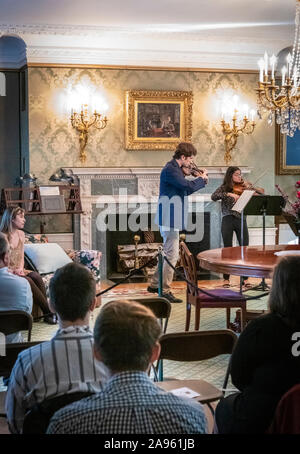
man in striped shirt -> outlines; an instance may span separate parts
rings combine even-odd
[[[147,308],[136,302],[130,301],[111,301],[104,306],[96,321],[94,332],[94,343],[95,356],[111,369],[112,376],[101,392],[76,402],[57,411],[51,419],[46,433],[54,434],[187,434],[206,433],[207,429],[206,419],[201,404],[175,396],[162,390],[151,381],[147,374],[150,364],[159,357],[160,349],[159,339],[160,333],[160,327],[152,312]]]
[[[51,309],[58,314],[59,329],[51,340],[25,350],[19,355],[12,371],[7,392],[6,409],[8,423],[12,433],[21,433],[25,414],[27,410],[46,399],[53,398],[63,394],[79,392],[98,392],[102,389],[102,385],[109,377],[108,369],[101,362],[94,358],[93,351],[93,335],[89,328],[89,319],[96,303],[95,290],[95,281],[89,270],[83,266],[75,263],[70,263],[56,271],[50,282],[50,299]]]

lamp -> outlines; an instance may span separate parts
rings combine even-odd
[[[71,118],[70,118],[73,129],[74,128],[80,133],[79,137],[80,147],[80,160],[83,164],[86,160],[86,154],[85,149],[87,144],[88,138],[88,133],[89,129],[93,126],[97,129],[103,129],[106,127],[108,119],[104,116],[95,110],[93,114],[89,113],[87,104],[82,104],[80,113],[77,113],[73,108],[71,111]]]
[[[299,86],[300,80],[300,0],[297,0],[295,22],[295,35],[292,53],[288,53],[286,59],[286,63],[281,70],[281,84],[276,85],[275,80],[275,70],[278,58],[274,54],[270,58],[265,51],[264,57],[258,61],[260,72],[258,87],[257,91],[259,112],[261,116],[264,112],[269,112],[268,121],[271,125],[275,119],[277,123],[281,125],[281,132],[292,137],[297,128],[300,129],[300,90]],[[269,66],[270,64],[271,74],[269,80]]]
[[[244,104],[243,109],[244,113],[242,116],[238,114],[240,110],[237,105],[238,97],[235,95],[233,98],[233,104],[229,106],[225,106],[225,102],[223,100],[222,113],[222,117],[221,124],[223,133],[225,136],[225,149],[224,160],[227,166],[232,159],[231,153],[236,145],[237,141],[239,135],[243,133],[248,135],[253,132],[256,124],[254,120],[255,111],[250,109],[250,114],[251,120],[249,120],[248,113],[248,106]],[[225,122],[225,117],[229,119]],[[239,121],[238,117],[242,117]]]

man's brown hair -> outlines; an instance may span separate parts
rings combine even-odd
[[[175,159],[180,159],[183,154],[186,157],[196,156],[197,155],[197,151],[193,144],[186,142],[182,142],[178,144],[174,154],[173,157]]]
[[[146,371],[148,366],[153,349],[161,334],[161,329],[159,324],[152,311],[141,304],[134,301],[119,300],[107,303],[102,309],[95,323],[94,330],[94,335],[95,349],[100,353],[102,362],[113,372],[129,371],[130,370]]]

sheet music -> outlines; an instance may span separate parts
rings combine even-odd
[[[255,190],[244,190],[243,192],[237,201],[231,209],[240,213],[244,209],[255,192]]]
[[[40,195],[42,196],[59,195],[60,195],[59,187],[57,186],[41,186],[39,187],[40,191]]]

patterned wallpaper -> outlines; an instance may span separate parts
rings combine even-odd
[[[28,69],[29,93],[29,119],[30,169],[38,176],[41,181],[46,182],[51,174],[61,166],[81,166],[79,159],[79,148],[78,133],[71,127],[68,114],[62,111],[61,103],[69,84],[84,83],[99,87],[103,93],[109,106],[107,114],[109,121],[106,129],[100,131],[94,130],[89,134],[86,167],[97,167],[160,166],[169,160],[172,155],[172,151],[129,151],[124,148],[125,123],[124,104],[124,91],[129,89],[164,90],[191,90],[194,96],[193,111],[193,142],[198,150],[197,164],[211,166],[223,166],[224,140],[216,110],[217,102],[225,91],[236,92],[242,100],[255,107],[256,101],[255,89],[258,77],[254,74],[189,72],[173,71],[162,71],[115,69],[94,69],[33,67]],[[274,130],[261,120],[252,135],[239,137],[237,147],[233,154],[232,164],[254,166],[253,177],[258,176],[264,169],[268,169],[268,173],[264,178],[264,184],[271,187],[274,181]]]

